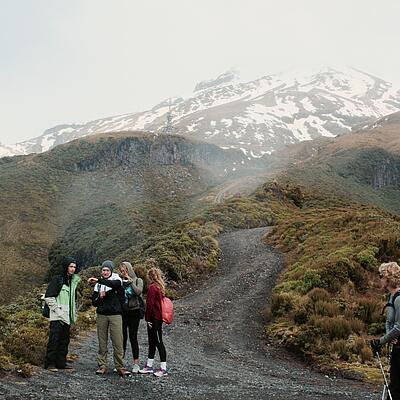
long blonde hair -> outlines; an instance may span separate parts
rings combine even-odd
[[[147,274],[148,278],[151,283],[155,283],[159,288],[163,296],[164,295],[165,295],[166,288],[165,287],[165,283],[162,271],[158,268],[153,267],[149,270]]]

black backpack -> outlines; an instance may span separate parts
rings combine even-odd
[[[127,311],[131,309],[131,303],[136,301],[136,299],[139,306],[140,319],[144,319],[145,310],[145,306],[144,301],[141,295],[136,295],[136,293],[132,290],[131,286],[126,287],[128,288],[124,288],[125,295],[123,309],[125,311]],[[138,278],[136,278],[136,285],[137,287]]]
[[[387,303],[385,305],[382,310],[381,315],[384,315],[384,313],[387,307],[392,307],[394,310],[394,304],[397,297],[400,296],[400,291],[397,291],[393,296],[393,298],[391,302],[390,299],[391,295],[389,294],[387,299]]]

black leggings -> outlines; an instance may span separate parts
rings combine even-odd
[[[148,359],[154,359],[155,353],[157,348],[159,353],[161,362],[166,362],[166,352],[165,347],[162,340],[162,321],[156,319],[152,319],[152,328],[147,327],[149,346]]]
[[[140,321],[140,314],[139,310],[130,310],[132,311],[127,311],[123,313],[123,342],[124,358],[126,353],[128,334],[129,330],[129,337],[131,345],[133,358],[135,360],[139,358],[139,348],[137,334]]]
[[[50,321],[49,339],[48,340],[47,349],[45,359],[45,368],[56,367],[62,369],[66,367],[66,359],[68,352],[68,348],[70,340],[70,325],[67,324],[60,321]]]
[[[400,346],[394,345],[392,350],[390,364],[390,384],[389,386],[393,400],[400,400]],[[386,398],[389,399],[389,396]]]

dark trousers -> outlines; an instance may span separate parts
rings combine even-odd
[[[393,400],[400,400],[400,346],[396,345],[393,346],[390,360],[390,382],[389,386]],[[386,398],[389,400],[389,396]]]
[[[148,358],[150,359],[154,359],[155,353],[157,348],[159,353],[161,362],[166,362],[166,352],[165,347],[162,340],[162,321],[154,319],[152,319],[152,328],[147,327],[149,345],[149,349]]]
[[[49,337],[45,359],[45,368],[54,367],[61,368],[65,368],[66,364],[66,359],[68,352],[68,348],[70,340],[70,325],[63,323],[60,321],[51,321],[50,324]]]
[[[131,344],[133,359],[135,360],[139,358],[139,347],[137,335],[138,333],[138,329],[140,321],[140,314],[139,310],[129,310],[123,313],[123,343],[124,357],[125,357],[127,345],[128,334],[129,332],[129,339]]]

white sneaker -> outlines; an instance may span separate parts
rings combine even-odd
[[[132,373],[136,374],[139,373],[140,368],[138,364],[134,364],[132,369]]]
[[[153,376],[160,377],[168,375],[167,371],[164,369],[160,368],[160,369],[152,375],[155,375]]]
[[[153,368],[146,365],[144,368],[139,370],[139,373],[144,374],[153,374],[154,371]]]

